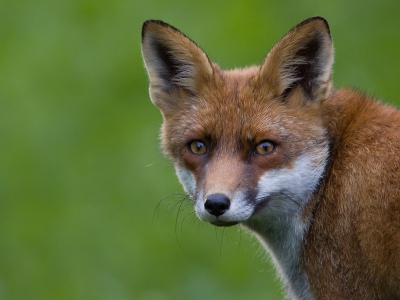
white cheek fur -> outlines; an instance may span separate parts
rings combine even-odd
[[[323,158],[319,159],[319,157],[308,154],[303,154],[297,158],[293,167],[289,169],[290,168],[277,169],[265,172],[261,177],[258,183],[258,193],[256,199],[260,201],[272,195],[277,195],[281,194],[281,196],[276,198],[276,202],[272,197],[271,205],[271,209],[281,207],[283,213],[287,214],[288,211],[298,210],[302,208],[307,201],[309,196],[314,190],[318,184],[325,167],[325,162]],[[296,201],[281,201],[282,196],[285,198],[291,198]],[[292,208],[289,206],[291,205],[295,206]]]
[[[196,181],[194,176],[192,172],[187,169],[183,167],[179,167],[178,165],[175,165],[176,174],[186,193],[191,194],[189,195],[194,196],[196,192]]]

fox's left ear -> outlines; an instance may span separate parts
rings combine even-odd
[[[176,103],[178,97],[170,96],[175,92],[182,93],[196,94],[200,86],[204,86],[206,82],[210,79],[213,73],[212,63],[202,49],[191,40],[178,30],[168,24],[158,20],[148,20],[143,24],[142,31],[142,53],[144,60],[150,79],[150,92],[153,103],[165,112],[169,109],[174,110],[179,103]]]
[[[333,57],[333,47],[328,24],[324,18],[320,17],[313,17],[302,22],[287,33],[271,50],[265,59],[261,67],[260,76],[261,82],[268,87],[269,90],[273,92],[274,96],[284,101],[293,98],[304,103],[324,100],[331,94],[333,86],[331,75],[332,71]]]

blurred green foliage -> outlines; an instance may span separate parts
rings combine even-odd
[[[162,19],[180,29],[199,44],[213,60],[228,68],[260,63],[272,45],[292,27],[307,17],[321,15],[329,20],[336,51],[334,80],[336,86],[354,86],[395,104],[399,100],[398,87],[400,64],[400,2],[394,0],[318,1],[253,1],[247,0],[225,1],[136,1],[72,0],[68,1],[32,0],[2,0],[0,6],[0,299],[283,299],[275,273],[264,252],[255,240],[238,227],[223,229],[213,227],[196,220],[189,203],[180,203],[183,195],[170,163],[158,151],[158,132],[162,117],[148,98],[148,81],[140,55],[140,34],[142,22],[148,19]]]

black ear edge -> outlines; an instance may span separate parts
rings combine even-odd
[[[317,21],[321,21],[324,25],[327,30],[328,33],[330,38],[331,38],[330,28],[328,23],[326,19],[320,16],[315,16],[307,19],[298,24],[289,31],[290,33],[290,31],[298,29],[306,25],[311,22]]]
[[[179,30],[167,23],[160,20],[150,19],[144,22],[142,26],[141,37],[142,35],[142,42],[143,40],[145,35],[146,29],[150,24],[155,24],[160,25],[164,27],[170,28],[173,30],[182,34]]]
[[[154,19],[149,19],[144,22],[142,26],[141,36],[143,41],[145,35],[146,29],[146,27],[150,24],[157,24],[171,29],[181,34],[190,40],[200,48],[194,41],[189,38],[179,30],[178,29],[163,21]],[[289,32],[304,26],[309,23],[315,21],[322,21],[326,28],[330,38],[331,38],[331,35],[329,25],[326,19],[320,16],[315,16],[307,19],[298,24],[289,31]]]
[[[190,38],[183,33],[178,29],[171,25],[163,21],[159,20],[150,19],[146,21],[145,21],[142,26],[142,34],[141,32],[142,38],[142,44],[146,33],[146,29],[149,25],[154,24],[156,24],[172,30],[187,39],[197,47],[203,52],[205,53],[208,60],[210,64],[212,63],[205,51],[195,42]]]

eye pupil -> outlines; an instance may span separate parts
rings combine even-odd
[[[275,145],[272,142],[268,141],[262,141],[256,146],[255,150],[256,154],[263,155],[272,153],[275,149]]]
[[[202,154],[206,153],[207,149],[206,144],[199,140],[195,140],[191,142],[190,142],[188,146],[189,150],[194,154]]]

